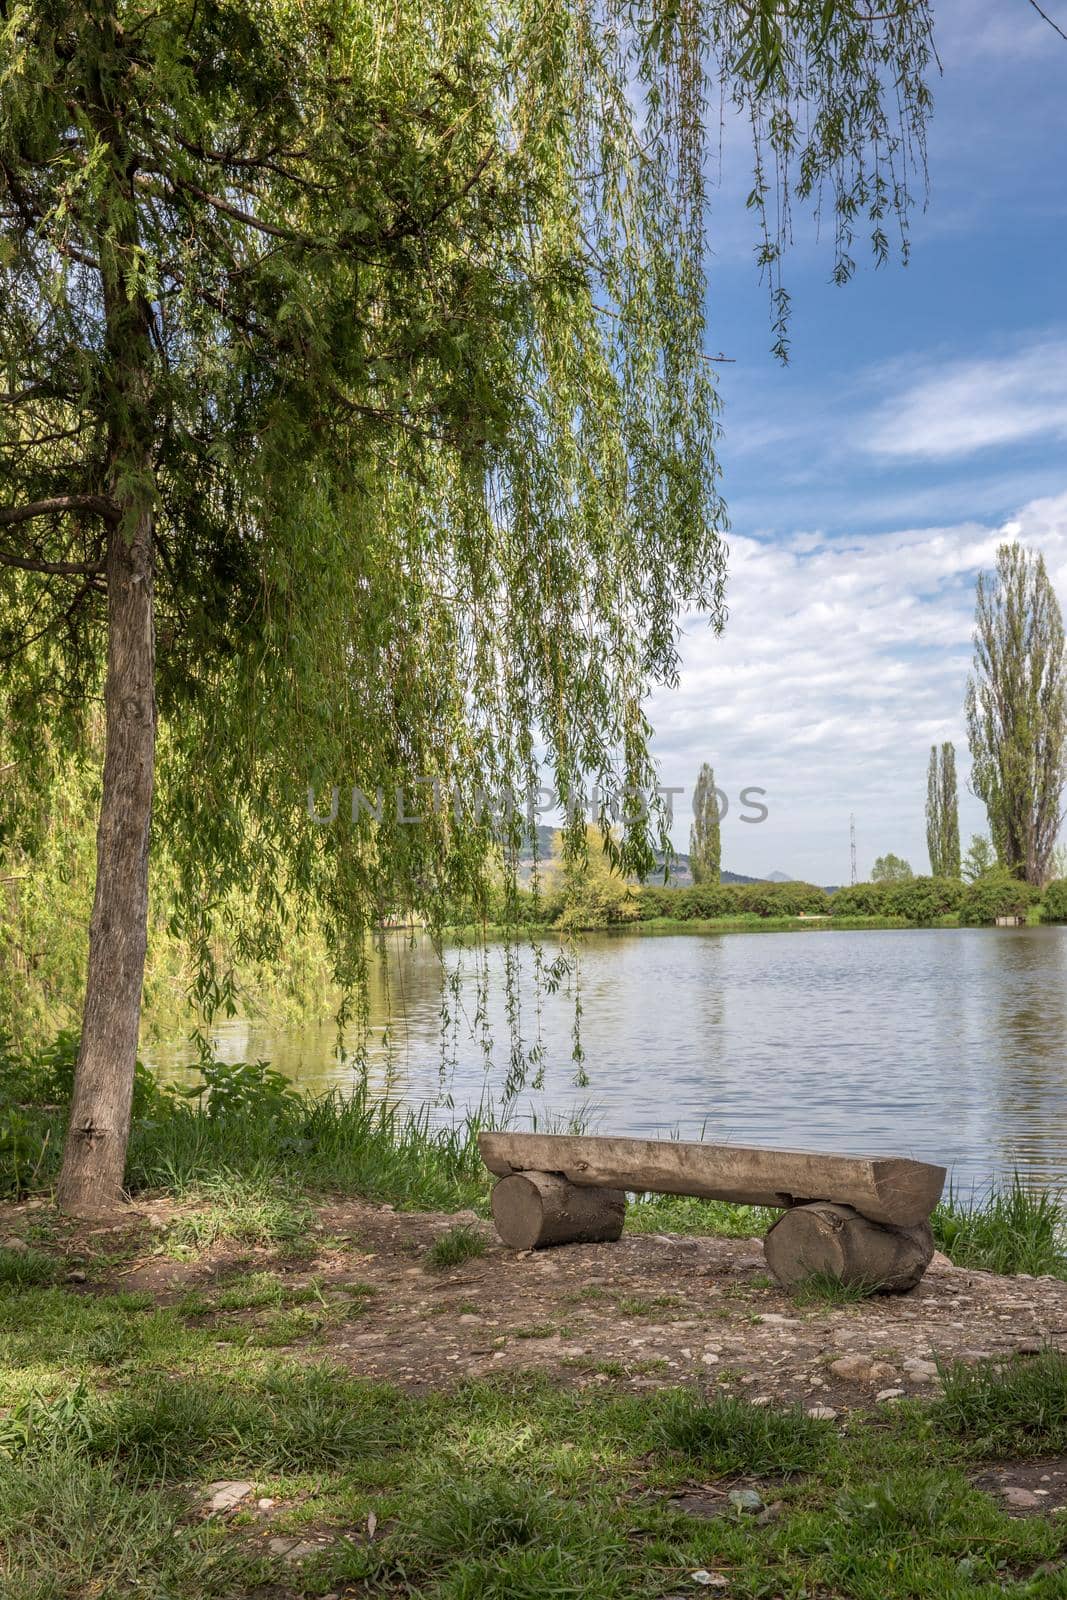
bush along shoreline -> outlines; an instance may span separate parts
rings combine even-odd
[[[1031,923],[1067,923],[1067,879],[1054,880],[1042,891],[998,867],[969,883],[945,877],[915,876],[895,881],[858,883],[831,891],[800,881],[741,884],[705,884],[675,887],[658,884],[630,885],[618,879],[608,891],[600,874],[586,887],[580,880],[569,891],[521,889],[508,904],[491,905],[482,920],[468,908],[456,910],[451,926],[453,934],[511,927],[523,930],[571,932],[610,929],[651,930],[712,924],[720,931],[751,931],[756,929],[993,926],[998,918],[1016,917]]]

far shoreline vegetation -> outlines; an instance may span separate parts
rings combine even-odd
[[[448,934],[516,931],[550,933],[689,931],[731,932],[930,927],[986,927],[1008,918],[1031,924],[1067,922],[1067,877],[1054,876],[1040,888],[998,862],[987,840],[976,835],[961,865],[957,841],[952,872],[916,876],[907,862],[890,853],[877,858],[870,880],[830,889],[802,881],[780,878],[721,882],[720,855],[713,772],[703,766],[697,790],[706,792],[706,806],[697,808],[689,859],[681,858],[682,870],[692,870],[693,883],[636,882],[617,872],[595,826],[587,827],[584,851],[559,832],[553,838],[550,860],[534,868],[528,885],[502,888],[480,907],[459,908],[447,925]]]
[[[686,931],[740,932],[827,929],[845,930],[932,927],[990,927],[1001,917],[1017,917],[1029,925],[1067,922],[1067,879],[1055,879],[1042,892],[996,867],[972,883],[920,876],[892,882],[863,882],[830,891],[804,882],[760,882],[752,884],[708,884],[680,887],[653,884],[629,885],[610,878],[598,882],[594,874],[567,892],[519,890],[507,917],[502,906],[486,919],[464,918],[449,924],[447,933],[506,931],[554,933]]]
[[[797,880],[702,881],[686,884],[634,880],[615,871],[596,827],[588,827],[584,850],[568,861],[562,835],[539,839],[547,860],[526,863],[527,883],[510,887],[501,869],[480,903],[458,902],[447,908],[437,931],[446,946],[512,938],[568,941],[586,934],[645,935],[897,930],[991,926],[1001,916],[1021,916],[1030,925],[1067,922],[1067,877],[1057,876],[1041,890],[998,865],[987,840],[976,838],[963,859],[963,877],[912,874],[906,862],[890,854],[877,859],[874,872],[888,876],[831,890]],[[11,875],[0,889],[0,1037],[22,1042],[25,1052],[78,1023],[85,980],[86,936],[95,872],[93,825],[94,783],[84,769],[72,768],[58,786],[31,853],[10,850]],[[216,968],[232,975],[233,1013],[294,1027],[333,1020],[341,1003],[326,935],[318,921],[309,917],[293,928],[272,961],[245,956],[224,936],[214,943]],[[175,866],[161,849],[150,910],[141,1047],[189,1034],[196,1024],[195,965],[188,946],[170,925],[178,880]],[[402,941],[423,929],[424,921],[401,910],[382,916],[374,940]],[[247,910],[239,895],[230,895],[236,925]],[[368,981],[374,985],[375,960],[368,961]],[[693,852],[677,866],[693,868]]]

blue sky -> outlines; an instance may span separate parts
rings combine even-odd
[[[855,811],[861,877],[878,854],[893,849],[927,871],[923,814],[928,745],[949,737],[958,743],[964,835],[984,827],[984,809],[964,789],[969,767],[961,704],[969,665],[975,577],[1006,535],[1041,549],[1067,608],[1067,48],[1025,0],[955,0],[937,6],[937,44],[942,63],[929,139],[930,203],[912,222],[912,262],[876,269],[860,255],[857,276],[843,289],[829,283],[830,251],[799,216],[787,273],[794,306],[790,365],[784,369],[771,357],[767,297],[753,264],[751,224],[740,203],[749,179],[744,145],[728,139],[722,182],[712,196],[708,349],[734,358],[719,375],[724,404],[723,487],[731,515],[730,620],[718,639],[698,616],[685,619],[681,686],[655,695],[650,708],[665,782],[691,786],[701,759],[711,760],[732,806],[724,822],[724,865],[752,874],[780,869],[821,882],[848,881],[848,814]],[[770,816],[758,827],[740,822],[735,796],[747,784],[765,787]],[[1067,0],[1050,0],[1044,7],[1067,29]],[[683,801],[675,834],[684,845],[690,817]]]

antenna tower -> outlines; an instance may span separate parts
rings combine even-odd
[[[850,884],[855,885],[857,881],[857,859],[856,838],[855,819],[854,814],[850,814]]]

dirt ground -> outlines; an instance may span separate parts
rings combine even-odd
[[[107,1229],[53,1222],[51,1246],[65,1258],[65,1287],[76,1294],[139,1289],[163,1305],[181,1302],[186,1314],[232,1340],[235,1322],[259,1323],[270,1311],[220,1308],[214,1298],[250,1275],[269,1272],[283,1282],[286,1300],[306,1300],[309,1287],[326,1314],[317,1329],[285,1346],[271,1339],[276,1355],[340,1363],[356,1377],[385,1380],[415,1394],[506,1371],[539,1371],[568,1386],[639,1390],[695,1382],[708,1391],[720,1386],[757,1404],[796,1404],[825,1419],[938,1392],[937,1361],[1006,1359],[1051,1347],[1067,1353],[1067,1283],[1051,1278],[1008,1277],[957,1268],[938,1253],[915,1291],[840,1305],[800,1306],[775,1285],[766,1268],[761,1241],[636,1234],[616,1242],[517,1254],[501,1245],[491,1225],[471,1214],[396,1213],[391,1207],[348,1200],[323,1206],[299,1250],[220,1243],[177,1260],[165,1234],[178,1212],[163,1201]],[[1016,1517],[1067,1511],[1067,1457],[991,1464],[974,1479]],[[425,1254],[437,1239],[461,1224],[483,1236],[486,1252],[447,1270],[433,1270]],[[0,1242],[19,1245],[42,1219],[40,1203],[0,1207]],[[721,1485],[704,1510],[693,1514],[718,1515],[722,1508]]]
[[[491,1226],[470,1214],[409,1214],[350,1200],[322,1207],[305,1254],[294,1260],[272,1248],[215,1246],[189,1261],[172,1260],[155,1241],[168,1215],[157,1207],[135,1236],[136,1251],[110,1278],[114,1287],[147,1289],[164,1302],[193,1290],[209,1293],[231,1275],[267,1269],[283,1275],[294,1289],[314,1278],[326,1302],[353,1283],[366,1286],[358,1317],[329,1325],[315,1350],[364,1377],[386,1379],[414,1392],[514,1368],[543,1369],[578,1387],[621,1380],[634,1389],[698,1380],[729,1385],[758,1403],[794,1402],[837,1412],[936,1391],[936,1360],[973,1362],[1054,1347],[1067,1352],[1067,1283],[1049,1278],[1004,1277],[956,1268],[938,1254],[916,1291],[838,1306],[798,1307],[768,1276],[760,1241],[627,1234],[618,1242],[517,1254],[501,1246]],[[480,1231],[487,1242],[486,1253],[445,1271],[432,1271],[422,1257],[434,1240],[461,1222]],[[114,1249],[99,1235],[68,1243],[68,1250]]]

